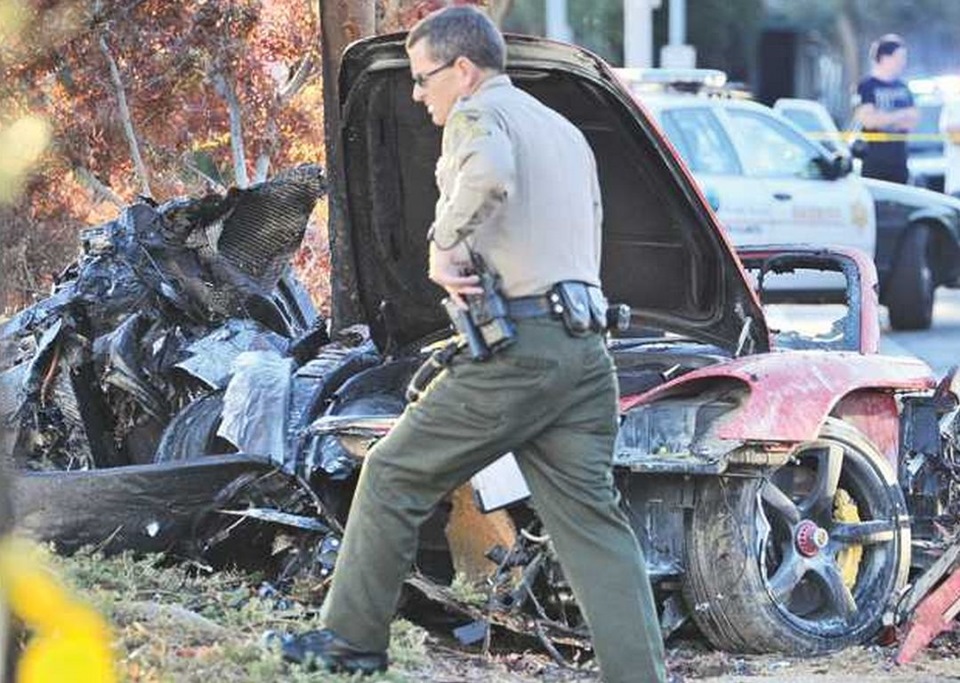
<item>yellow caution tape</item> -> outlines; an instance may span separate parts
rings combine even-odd
[[[834,140],[841,139],[849,142],[858,139],[870,142],[913,141],[949,141],[950,135],[935,133],[898,133],[851,131],[834,133],[826,132],[811,132],[805,133],[808,137],[819,140]]]
[[[56,579],[46,566],[41,554],[36,547],[23,539],[9,537],[0,540],[0,588],[9,608],[33,633],[17,664],[16,683],[52,683],[66,681],[74,683],[114,683],[117,679],[111,647],[112,635],[106,623],[95,610],[73,597]]]

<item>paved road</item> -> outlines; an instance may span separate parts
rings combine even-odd
[[[883,331],[883,339],[881,343],[881,352],[885,354],[898,355],[912,355],[922,358],[932,367],[939,378],[953,365],[960,364],[960,290],[941,289],[937,290],[932,327],[928,330],[917,332],[899,332],[890,330],[884,308],[882,321]]]

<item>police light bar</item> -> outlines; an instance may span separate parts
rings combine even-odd
[[[706,89],[721,89],[727,82],[727,75],[723,71],[714,69],[670,69],[648,68],[615,68],[614,72],[628,87],[634,93],[658,91],[672,89],[688,92],[696,92]]]

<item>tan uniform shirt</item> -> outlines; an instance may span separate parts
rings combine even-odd
[[[543,294],[557,281],[574,280],[599,285],[602,210],[595,158],[583,135],[571,122],[513,85],[505,74],[487,79],[471,96],[457,101],[444,127],[441,158],[437,161],[436,176],[440,192],[432,233],[438,248],[450,248],[463,237],[502,278],[504,294],[509,297]]]

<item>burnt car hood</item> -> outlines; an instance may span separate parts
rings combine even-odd
[[[726,237],[704,199],[651,119],[619,84],[608,67],[599,58],[579,48],[534,37],[508,36],[508,74],[515,83],[567,117],[584,133],[597,158],[604,204],[602,279],[609,299],[632,306],[636,326],[654,327],[736,350],[765,350],[769,344],[763,315]],[[448,327],[439,301],[443,292],[427,279],[427,235],[438,194],[433,170],[440,150],[441,129],[433,125],[422,105],[414,102],[403,33],[354,42],[344,53],[339,83],[345,210],[345,239],[336,241],[333,258],[334,278],[356,283],[356,291],[335,290],[334,310],[354,310],[371,325],[373,337],[381,348],[409,344]]]

